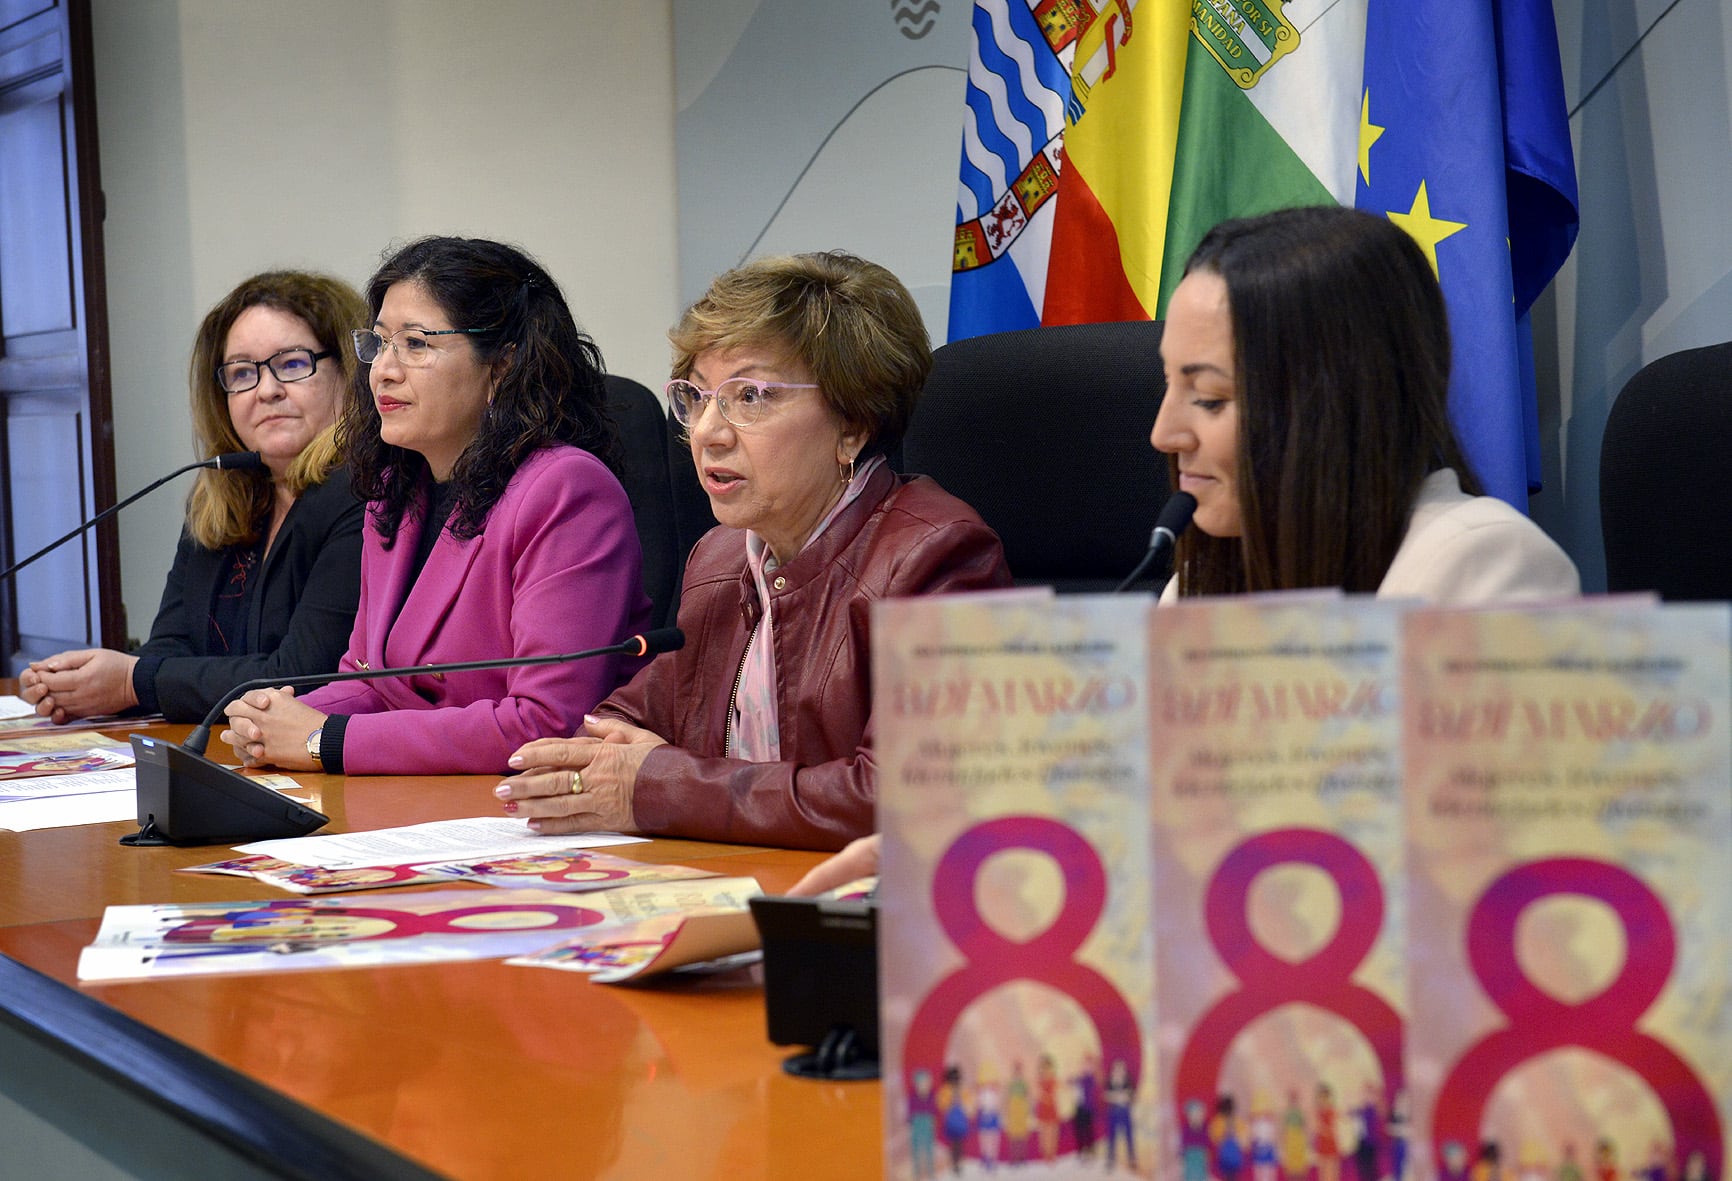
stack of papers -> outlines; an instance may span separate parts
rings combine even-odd
[[[379,895],[278,899],[266,901],[108,907],[95,942],[81,953],[77,973],[80,981],[108,981],[244,971],[270,971],[499,958],[541,950],[586,928],[625,925],[658,915],[727,905],[744,910],[744,899],[759,891],[750,878],[710,878],[693,881],[629,886],[582,895],[535,889],[474,891],[466,889]]]
[[[610,833],[540,836],[519,820],[488,816],[367,832],[262,841],[236,847],[237,856],[184,871],[247,876],[307,896],[436,882],[467,881],[506,889],[438,891],[180,905],[109,907],[96,940],[80,957],[80,980],[125,980],[173,975],[518,957],[510,962],[587,972],[600,982],[620,982],[704,963],[712,969],[757,957],[758,939],[747,902],[762,891],[751,878],[728,878],[690,867],[639,862],[594,851],[596,847],[644,840]]]
[[[137,715],[108,715],[80,718],[58,723],[49,718],[37,716],[32,706],[15,695],[0,695],[0,738],[9,739],[16,734],[60,734],[109,729],[134,729],[164,720],[161,714]]]
[[[0,781],[20,780],[43,776],[54,776],[116,769],[133,765],[132,755],[121,751],[97,748],[51,753],[0,751]],[[6,783],[0,783],[0,798],[15,794]],[[18,785],[20,793],[29,793],[27,785]]]
[[[531,854],[644,842],[647,838],[610,833],[596,833],[557,837],[538,834],[523,821],[499,817],[478,817],[434,822],[373,831],[264,840],[234,847],[237,852],[267,856],[296,864],[335,869],[500,857],[515,854]]]
[[[30,718],[35,716],[34,707],[17,695],[0,695],[0,722],[20,718]]]
[[[692,867],[646,863],[583,850],[563,850],[549,853],[510,854],[458,860],[338,868],[300,864],[260,854],[251,854],[223,861],[183,868],[181,872],[246,876],[299,894],[318,894],[461,880],[507,888],[535,888],[577,893],[654,882],[718,876]]]
[[[749,883],[749,890],[728,892],[706,904],[680,913],[667,913],[635,921],[600,926],[553,947],[507,960],[512,965],[553,968],[586,973],[597,983],[621,983],[678,970],[712,972],[743,966],[761,959],[761,940],[747,905],[749,898],[762,893],[751,879],[723,879]]]
[[[136,777],[130,745],[97,731],[58,729],[54,732],[0,733],[0,830],[19,831],[136,819]],[[255,781],[281,792],[301,786],[285,774],[255,776]],[[8,702],[20,699],[0,696],[0,716],[6,712]],[[0,730],[9,724],[0,720]]]
[[[134,818],[135,812],[133,758],[127,744],[96,732],[75,730],[50,733],[13,733],[0,736],[0,829],[18,831]],[[0,697],[0,716],[8,715],[13,703],[30,709],[19,697]]]

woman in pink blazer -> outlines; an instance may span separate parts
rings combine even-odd
[[[612,469],[617,444],[606,416],[600,352],[578,328],[558,288],[542,268],[514,248],[483,240],[429,237],[400,249],[372,278],[367,294],[374,325],[352,334],[367,377],[356,382],[338,432],[359,494],[369,502],[362,557],[360,603],[342,671],[556,654],[609,645],[648,626],[650,605],[641,585],[641,555],[629,503]],[[254,691],[229,706],[227,739],[245,763],[353,774],[498,773],[513,750],[537,735],[578,730],[584,714],[634,671],[637,663],[616,657],[558,665],[337,683],[296,698],[290,689]]]

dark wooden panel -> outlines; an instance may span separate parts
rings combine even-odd
[[[101,198],[88,0],[51,3],[0,0],[0,420],[6,434],[0,457],[0,563],[8,564],[66,533],[115,499],[101,226]],[[11,583],[0,584],[0,648],[15,671],[20,661],[72,647],[123,644],[126,629],[120,600],[117,535],[111,522],[34,565]]]

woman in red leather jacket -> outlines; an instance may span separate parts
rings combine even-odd
[[[879,599],[1006,586],[1011,582],[998,539],[973,510],[922,476],[898,476],[883,461],[905,430],[932,361],[927,336],[911,295],[886,269],[840,252],[762,259],[723,274],[672,330],[675,379],[666,386],[670,407],[688,434],[697,473],[720,525],[697,543],[686,566],[678,622],[688,638],[684,650],[662,655],[598,707],[577,737],[532,741],[511,757],[520,772],[497,788],[505,809],[545,834],[605,830],[832,850],[873,830],[875,796],[870,665],[871,605]]]

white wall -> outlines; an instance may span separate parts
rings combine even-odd
[[[183,364],[200,313],[243,275],[273,264],[317,265],[362,282],[387,243],[427,231],[469,232],[517,240],[549,265],[616,370],[656,387],[666,374],[665,328],[679,308],[672,0],[296,0],[94,0],[119,482],[123,494],[188,458]],[[1583,202],[1578,248],[1534,316],[1547,482],[1531,510],[1577,559],[1590,590],[1604,586],[1598,510],[1598,453],[1606,415],[1623,384],[1643,363],[1672,351],[1732,338],[1732,236],[1724,232],[1723,194],[1732,190],[1732,92],[1726,0],[1554,0]],[[946,52],[971,0],[945,0],[934,32],[919,44],[896,41],[890,7],[861,0],[809,0],[785,31],[816,49],[786,59],[833,63],[834,26],[923,85],[914,67]],[[122,583],[133,635],[148,629],[178,526],[178,498],[162,495],[122,513]],[[939,189],[953,188],[957,112],[947,110],[907,129],[936,163],[886,175],[883,151],[856,152],[862,202],[878,210],[886,182],[901,192],[937,171]],[[712,81],[702,69],[775,4],[762,0],[689,0],[687,36],[718,43],[687,57],[686,102]],[[756,125],[756,139],[686,179],[697,199],[730,208],[778,141],[782,123]],[[937,229],[902,228],[927,268],[897,254],[928,308],[942,308],[941,274],[948,257],[949,211]],[[862,243],[859,211],[841,202],[827,241],[819,208],[799,218],[798,245],[848,245],[884,256],[882,242]],[[299,152],[309,161],[300,177],[267,163]],[[783,249],[787,215],[755,229]],[[693,216],[694,249],[717,235],[711,221]]]
[[[677,163],[682,183],[678,209],[680,295],[697,299],[716,274],[753,256],[843,248],[889,268],[910,288],[934,343],[945,341],[973,0],[874,0],[673,0]],[[748,167],[752,184],[726,183]]]
[[[362,284],[389,244],[426,233],[455,233],[511,240],[535,255],[561,283],[580,321],[601,346],[610,368],[659,389],[667,368],[666,328],[677,312],[670,0],[495,0],[297,0],[293,4],[227,0],[93,0],[118,485],[123,495],[192,458],[185,371],[193,334],[204,311],[247,274],[274,266],[317,267]],[[149,630],[178,533],[182,500],[167,489],[121,513],[122,586],[131,636]]]

